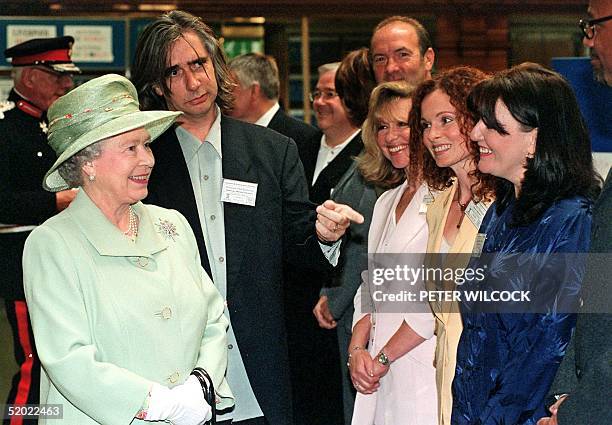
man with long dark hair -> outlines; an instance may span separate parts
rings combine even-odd
[[[183,111],[178,126],[167,131],[153,147],[157,164],[151,176],[147,202],[179,210],[187,218],[196,236],[202,264],[226,300],[230,324],[228,335],[228,382],[236,398],[236,409],[221,416],[220,420],[243,424],[292,424],[292,415],[282,297],[282,266],[284,258],[326,269],[337,253],[337,245],[321,245],[337,241],[347,228],[351,219],[363,220],[361,216],[348,207],[328,201],[317,209],[316,225],[314,205],[309,202],[304,174],[294,141],[266,128],[232,119],[221,113],[231,109],[233,83],[219,42],[210,28],[200,19],[185,12],[173,11],[161,17],[146,27],[138,40],[132,74],[143,108]]]

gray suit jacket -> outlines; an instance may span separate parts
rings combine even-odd
[[[322,288],[320,294],[328,296],[328,303],[331,313],[337,322],[337,333],[342,375],[343,404],[345,424],[350,425],[354,406],[355,391],[349,377],[349,372],[346,365],[352,332],[353,306],[353,299],[361,283],[361,272],[367,268],[367,251],[368,233],[376,200],[379,193],[374,186],[366,182],[356,168],[354,160],[338,182],[332,193],[332,199],[338,202],[347,204],[362,214],[365,219],[364,224],[351,224],[343,243],[341,254],[339,272],[332,277],[331,286]]]
[[[367,239],[373,211],[378,195],[375,186],[365,181],[357,169],[354,161],[335,187],[331,197],[336,202],[347,204],[364,216],[365,220],[363,224],[352,224],[348,230],[343,243],[340,265],[337,269],[342,271],[334,277],[333,287],[323,288],[320,295],[327,295],[330,310],[336,320],[340,320],[339,325],[345,326],[345,330],[350,337],[352,329],[353,301],[355,294],[361,283],[361,272],[367,268]]]
[[[612,410],[610,406],[612,395],[612,316],[609,312],[612,301],[611,289],[612,281],[609,268],[612,255],[612,169],[610,169],[602,192],[594,207],[593,216],[592,243],[582,290],[583,307],[579,315],[573,340],[553,385],[553,392],[557,394],[569,393],[569,397],[561,405],[558,411],[558,424],[563,425],[575,425],[608,424],[612,423]]]

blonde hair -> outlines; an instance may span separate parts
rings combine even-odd
[[[400,99],[410,99],[415,87],[404,81],[382,83],[373,90],[369,104],[368,116],[362,127],[362,137],[364,144],[364,149],[362,153],[357,159],[358,168],[365,179],[370,182],[383,188],[392,188],[401,184],[406,179],[405,170],[395,168],[392,164],[383,154],[377,144],[377,128],[381,117],[391,117],[390,104]],[[408,116],[401,118],[408,121]]]

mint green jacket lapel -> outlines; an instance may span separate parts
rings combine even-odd
[[[130,241],[121,231],[106,218],[101,211],[91,200],[85,192],[80,190],[71,206],[67,208],[79,228],[100,255],[107,256],[142,257],[151,258],[153,254],[168,248],[168,244],[160,234],[159,223],[154,223],[152,217],[140,201],[132,206],[139,219],[138,236],[135,242]]]

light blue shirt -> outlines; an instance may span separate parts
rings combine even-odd
[[[227,381],[235,396],[235,409],[231,412],[217,417],[219,421],[230,420],[238,421],[264,416],[252,389],[240,352],[231,323],[231,318],[227,305],[227,292],[226,255],[223,204],[221,200],[221,193],[223,177],[222,170],[221,127],[220,128],[221,113],[217,106],[216,118],[206,138],[203,143],[186,130],[179,126],[175,130],[186,162],[195,196],[199,219],[202,229],[213,281],[226,302],[225,313],[230,319],[227,338],[228,342],[228,356]]]
[[[252,389],[236,339],[231,322],[230,314],[227,305],[227,288],[226,257],[223,203],[220,201],[223,181],[221,138],[221,111],[216,105],[216,117],[203,143],[182,127],[178,126],[175,131],[186,162],[195,196],[199,219],[214,283],[226,301],[225,313],[230,319],[227,338],[228,342],[228,357],[227,380],[235,398],[235,409],[231,412],[217,417],[218,422],[228,420],[239,421],[264,416]],[[332,265],[336,265],[340,254],[340,241],[330,246],[320,244],[323,253]]]

